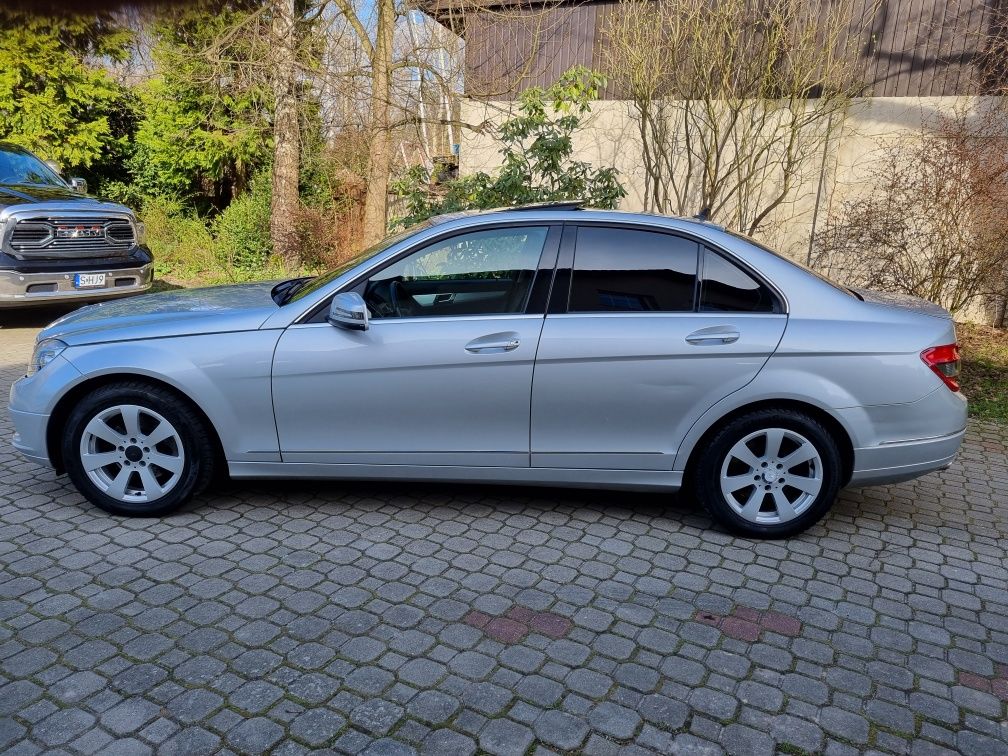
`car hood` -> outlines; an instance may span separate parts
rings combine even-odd
[[[278,308],[270,294],[275,281],[195,289],[182,289],[99,303],[84,307],[53,322],[40,333],[39,339],[57,338],[70,345],[90,344],[103,342],[255,330]]]
[[[909,295],[885,292],[867,289],[854,289],[855,293],[865,302],[907,310],[921,314],[948,319],[952,318],[950,313],[940,306],[922,298]]]

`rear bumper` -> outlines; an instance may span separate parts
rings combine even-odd
[[[962,443],[965,429],[949,435],[933,438],[886,444],[854,450],[855,466],[849,485],[856,486],[898,482],[915,478],[928,473],[947,468],[953,461]]]
[[[89,265],[79,271],[69,265],[65,269],[24,272],[0,270],[0,308],[53,304],[61,302],[92,301],[121,297],[144,292],[150,288],[153,278],[153,263],[126,267],[111,266],[105,269],[95,269]],[[106,273],[106,286],[101,288],[74,289],[74,276],[76,272]]]

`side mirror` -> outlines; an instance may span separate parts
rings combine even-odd
[[[361,295],[355,292],[343,292],[338,294],[332,299],[327,319],[330,324],[349,329],[362,331],[369,329],[369,316],[367,307]]]
[[[72,177],[69,181],[71,189],[77,193],[82,194],[87,194],[88,187],[87,182],[85,179],[78,177]]]

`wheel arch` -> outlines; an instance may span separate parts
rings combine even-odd
[[[707,427],[689,450],[684,470],[684,480],[689,480],[694,471],[698,457],[710,440],[725,424],[743,415],[760,410],[788,409],[803,412],[822,424],[835,440],[842,460],[841,488],[848,483],[852,475],[854,463],[854,445],[849,431],[835,416],[823,408],[805,401],[794,399],[765,399],[741,405],[723,414],[710,419]]]
[[[50,461],[58,473],[66,472],[61,447],[61,440],[65,425],[74,407],[86,395],[102,387],[118,383],[142,384],[168,392],[187,404],[196,412],[207,429],[215,449],[218,461],[224,466],[217,469],[226,469],[226,465],[222,442],[214,425],[205,411],[190,397],[168,382],[144,375],[131,373],[111,373],[91,377],[75,385],[59,399],[50,415],[46,429],[46,439],[47,453]]]

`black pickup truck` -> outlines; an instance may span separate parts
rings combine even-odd
[[[51,167],[30,152],[12,144],[0,142],[0,308],[73,301],[82,302],[129,295],[149,290],[153,276],[152,255],[144,245],[143,228],[129,207],[88,197],[86,182],[80,179],[65,180]]]

